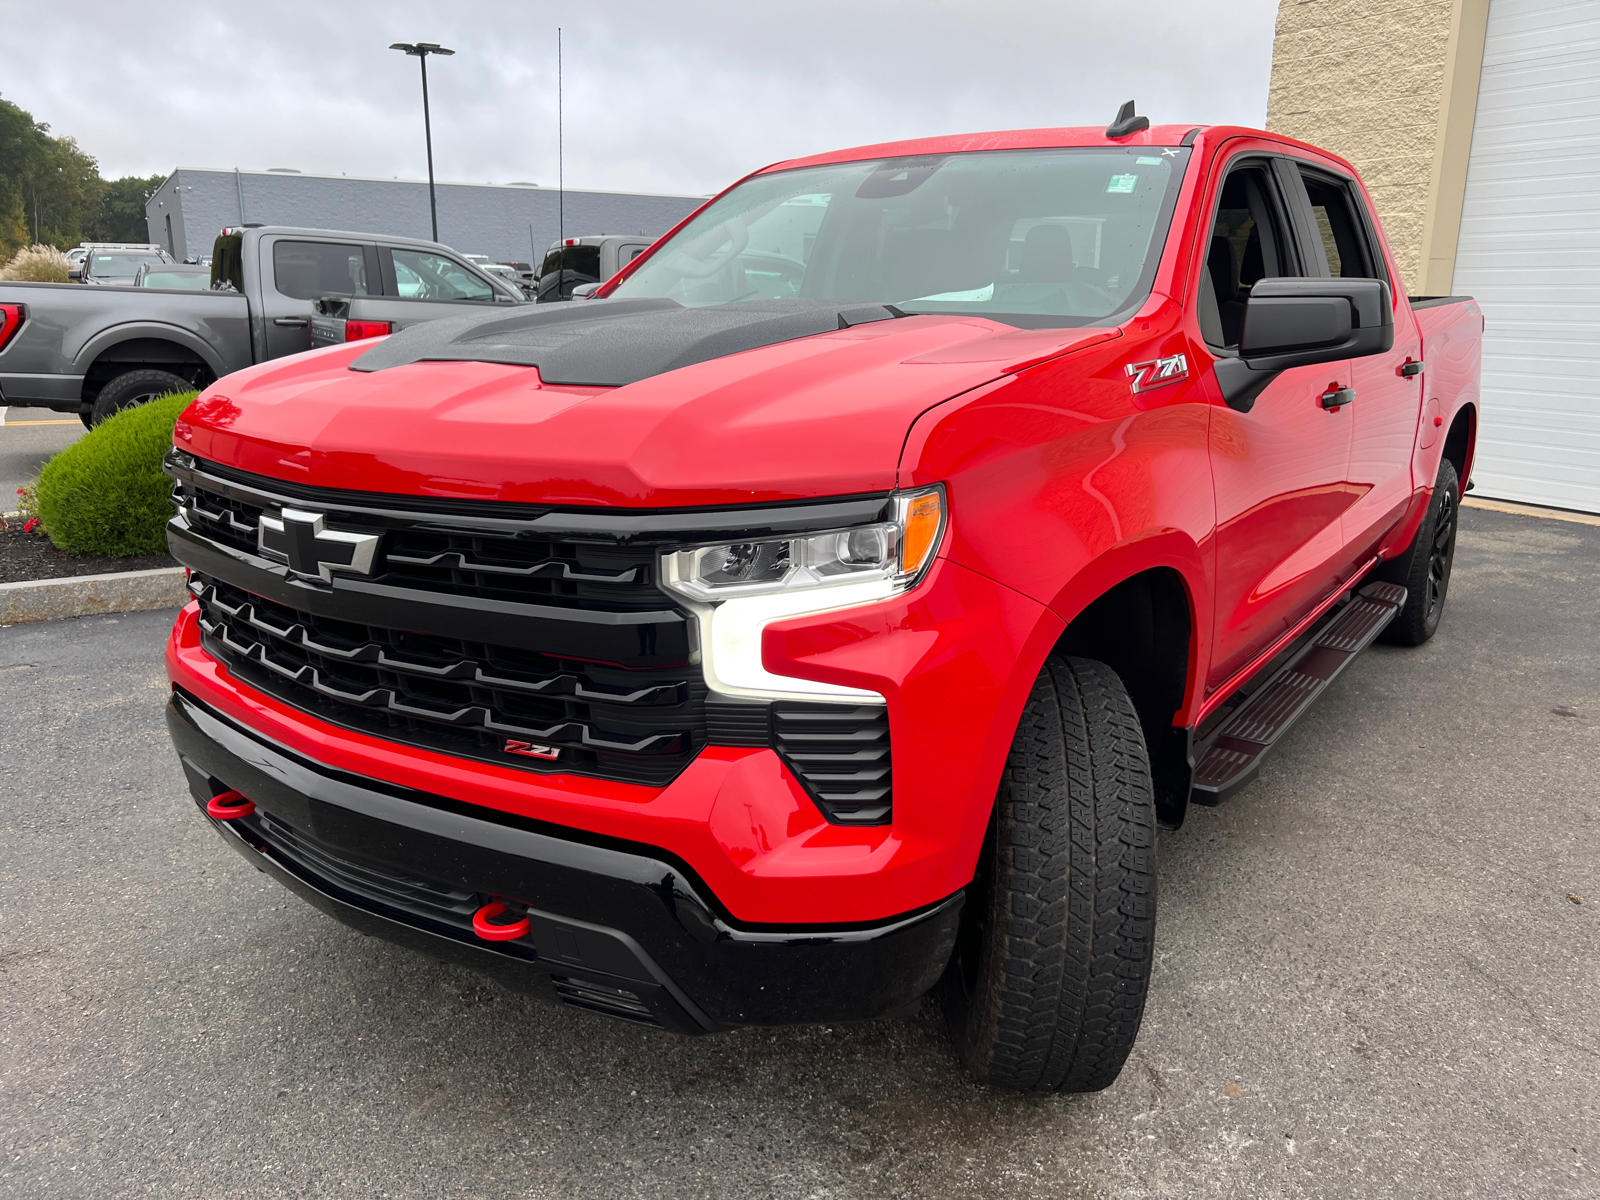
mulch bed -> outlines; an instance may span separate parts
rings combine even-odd
[[[10,530],[0,531],[0,583],[5,583],[174,567],[180,565],[167,554],[120,558],[88,555],[76,556],[60,551],[45,537],[22,532],[20,519],[10,518]]]

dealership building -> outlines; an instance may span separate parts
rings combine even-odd
[[[425,238],[431,238],[427,181],[305,174],[283,169],[260,171],[178,168],[146,203],[149,238],[180,259],[208,254],[220,229],[248,222]],[[499,261],[538,262],[564,225],[565,235],[664,233],[701,203],[706,197],[558,189],[528,184],[436,184],[439,240],[462,253],[481,253]]]
[[[1407,286],[1413,294],[1471,294],[1480,302],[1485,318],[1481,419],[1474,495],[1600,513],[1600,4],[1555,0],[1412,0],[1366,4],[1351,0],[1280,0],[1268,114],[1268,128],[1332,149],[1356,165],[1372,193]]]

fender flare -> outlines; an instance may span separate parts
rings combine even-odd
[[[1155,569],[1172,570],[1181,580],[1189,607],[1190,642],[1184,702],[1181,710],[1186,722],[1200,699],[1200,685],[1209,660],[1201,648],[1208,645],[1213,620],[1209,570],[1205,552],[1188,534],[1178,529],[1152,529],[1123,541],[1081,565],[1045,604],[1068,628],[1091,604],[1120,584]]]
[[[171,342],[193,353],[200,358],[215,377],[219,378],[228,372],[214,348],[192,332],[180,326],[158,321],[141,320],[120,323],[103,330],[91,337],[74,355],[72,373],[86,375],[95,362],[107,351],[124,342],[146,339]]]

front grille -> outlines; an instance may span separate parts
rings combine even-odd
[[[891,813],[892,779],[889,728],[886,707],[876,705],[806,704],[780,701],[772,706],[773,744],[831,821],[850,824],[887,824]]]
[[[694,620],[657,583],[658,555],[692,528],[705,537],[735,529],[762,536],[824,520],[808,510],[713,511],[646,516],[323,490],[252,476],[174,453],[167,464],[177,481],[171,545],[190,570],[205,648],[243,682],[329,723],[395,742],[544,774],[574,774],[650,786],[669,784],[706,745],[775,748],[830,822],[888,824],[892,789],[888,720],[883,706],[751,701],[711,695],[694,660]],[[275,523],[291,507],[323,517],[329,536],[366,535],[371,572],[334,570],[320,577],[286,567],[295,549]],[[882,500],[815,505],[850,522],[881,513]],[[275,518],[267,550],[258,545],[263,517]]]
[[[563,659],[557,655],[334,620],[271,601],[196,573],[189,587],[199,601],[203,647],[248,684],[332,723],[394,741],[545,773],[574,773],[657,786],[670,782],[704,745],[704,683],[692,668],[638,669]]]
[[[655,584],[656,555],[650,548],[599,544],[530,534],[510,528],[466,528],[444,516],[409,515],[399,522],[381,511],[350,514],[349,528],[382,533],[381,570],[371,580],[379,585],[419,592],[565,608],[620,612],[652,611],[663,607],[664,595]],[[212,490],[191,479],[180,478],[172,496],[179,513],[200,536],[246,554],[258,555],[259,522],[269,503],[247,500],[248,489]],[[505,521],[482,524],[509,526]]]

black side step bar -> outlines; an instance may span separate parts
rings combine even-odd
[[[1365,585],[1296,655],[1196,745],[1191,801],[1215,807],[1254,779],[1267,752],[1346,667],[1364,651],[1405,604],[1407,589],[1391,583],[1376,582]]]

